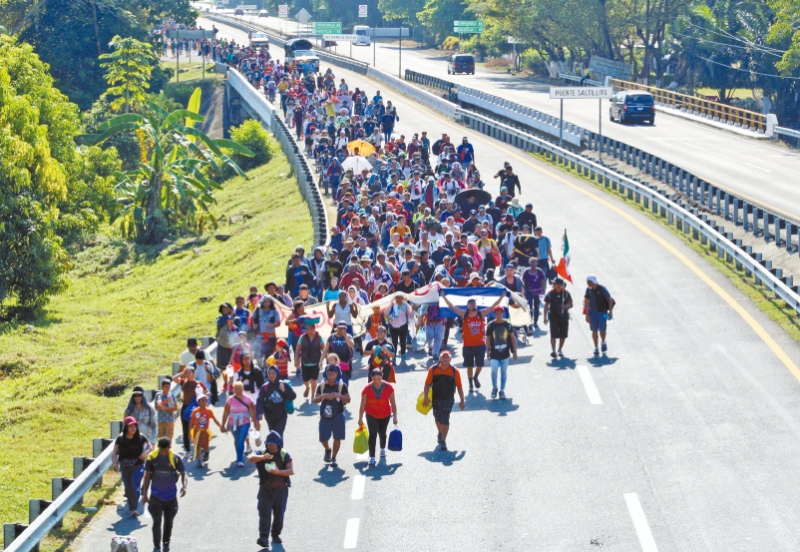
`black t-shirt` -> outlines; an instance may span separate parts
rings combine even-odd
[[[486,329],[487,343],[489,342],[489,338],[491,338],[490,349],[490,359],[503,360],[509,358],[511,353],[511,336],[513,329],[509,321],[504,320],[498,323],[496,319],[489,322]]]
[[[322,418],[329,419],[340,413],[344,413],[344,405],[340,399],[326,399],[320,402],[320,415]],[[317,387],[316,396],[329,393],[339,393],[343,395],[347,395],[349,394],[347,386],[344,383],[331,385],[326,382]],[[338,389],[341,384],[341,391]]]
[[[419,285],[412,279],[409,284],[406,284],[402,278],[399,283],[395,285],[395,291],[410,294],[414,292],[415,290],[419,288]]]
[[[549,313],[551,318],[559,316],[568,317],[569,315],[568,311],[563,309],[562,307],[572,302],[572,298],[568,291],[564,290],[560,292],[553,289],[545,295],[545,301],[549,306]]]
[[[271,460],[256,462],[255,464],[257,469],[260,485],[268,489],[275,490],[291,486],[290,478],[286,476],[282,476],[269,473],[265,467],[267,463],[274,463],[277,469],[284,470],[288,464],[292,462],[292,459],[288,452],[281,450],[274,454]]]
[[[148,440],[143,435],[139,434],[138,437],[128,438],[121,435],[116,438],[115,443],[119,448],[119,458],[120,462],[127,460],[137,460],[134,465],[140,465],[145,462],[138,457],[144,452],[144,447],[148,444]]]
[[[324,282],[326,286],[330,284],[332,278],[336,277],[337,279],[340,278],[343,271],[343,266],[341,262],[337,260],[334,261],[328,260],[324,264]]]

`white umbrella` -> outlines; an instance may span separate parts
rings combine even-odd
[[[350,156],[342,163],[342,167],[345,171],[352,170],[354,174],[359,174],[363,169],[372,170],[372,165],[367,158],[360,156]]]

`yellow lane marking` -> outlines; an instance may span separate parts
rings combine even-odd
[[[676,248],[617,205],[593,193],[557,174],[536,164],[529,159],[510,150],[503,150],[509,155],[523,162],[532,168],[570,187],[613,211],[625,219],[676,257],[721,298],[746,322],[783,364],[792,375],[800,382],[800,369],[783,349],[769,334],[759,322],[748,312],[725,290],[700,269],[694,262]],[[453,121],[447,121],[425,106],[425,111],[429,112],[430,117],[450,127],[455,126]],[[497,147],[498,141],[490,141],[477,132],[470,129],[477,140],[491,147]],[[422,107],[417,103],[418,108]]]

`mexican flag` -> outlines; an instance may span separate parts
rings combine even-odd
[[[558,275],[562,277],[563,279],[572,283],[571,275],[569,271],[570,255],[568,237],[565,229],[562,242],[563,242],[563,250],[562,257],[555,269]]]

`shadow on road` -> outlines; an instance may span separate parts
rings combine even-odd
[[[349,476],[345,476],[344,470],[338,467],[331,467],[330,465],[326,465],[318,471],[318,477],[314,478],[315,482],[323,484],[328,487],[334,487],[343,482],[349,479]]]
[[[609,357],[606,355],[598,356],[600,355],[587,358],[587,363],[597,368],[614,364],[618,359],[617,357]]]
[[[502,399],[493,399],[489,398],[480,392],[475,392],[471,394],[467,393],[465,398],[466,404],[465,410],[486,410],[493,413],[498,414],[498,416],[507,416],[509,412],[515,411],[519,409],[519,405],[514,404],[512,398]],[[453,413],[459,412],[458,407],[454,405]]]
[[[402,463],[388,464],[386,458],[380,458],[378,463],[373,466],[369,466],[367,462],[358,462],[353,465],[361,474],[370,479],[376,481],[383,479],[383,477],[393,475],[402,465]]]
[[[551,359],[546,365],[557,370],[574,370],[576,367],[576,360],[566,357],[561,357],[563,358]]]
[[[459,461],[465,457],[466,451],[451,451],[453,450],[443,451],[438,448],[432,451],[420,453],[417,455],[433,463],[439,463],[445,466],[450,466],[455,462]]]
[[[235,481],[244,477],[248,477],[256,471],[255,464],[245,461],[244,467],[238,467],[234,460],[230,465],[221,470],[222,476],[229,480]]]

